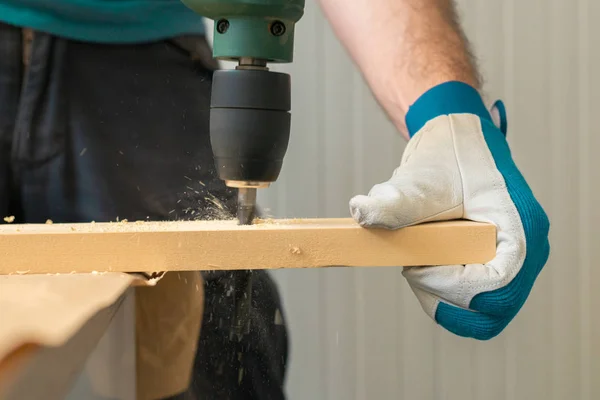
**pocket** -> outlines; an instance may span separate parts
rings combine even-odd
[[[185,54],[193,62],[210,72],[220,69],[219,62],[213,58],[212,50],[205,36],[201,35],[184,35],[168,40],[167,43]]]
[[[37,32],[29,50],[28,62],[29,66],[25,71],[13,135],[12,159],[18,163],[42,163],[58,155],[64,150],[66,133],[68,125],[67,118],[67,107],[69,95],[67,89],[67,41],[44,33]]]

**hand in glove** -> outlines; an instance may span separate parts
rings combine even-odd
[[[549,220],[513,160],[504,133],[506,128],[504,120],[499,129],[494,123],[477,91],[470,86],[459,82],[447,82],[431,89],[420,97],[407,113],[406,122],[411,137],[402,158],[401,163],[387,182],[375,185],[367,196],[356,196],[349,202],[352,215],[361,226],[396,229],[423,222],[453,219],[464,219],[495,224],[497,231],[497,256],[487,264],[403,268],[404,275],[426,313],[444,328],[458,335],[483,340],[489,339],[499,334],[517,314],[526,300],[549,255]]]

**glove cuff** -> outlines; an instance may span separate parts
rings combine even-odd
[[[409,109],[406,116],[406,125],[411,138],[430,120],[442,115],[465,113],[474,114],[493,123],[491,116],[484,103],[482,98],[477,90],[473,87],[465,83],[457,81],[450,81],[438,85],[430,89],[422,95],[417,100]]]

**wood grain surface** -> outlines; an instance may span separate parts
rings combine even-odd
[[[340,266],[355,267],[412,266],[481,263],[489,262],[495,255],[496,243],[496,228],[492,225],[467,221],[452,221],[421,224],[393,231],[382,229],[369,229],[361,227],[351,219],[337,219],[258,220],[254,225],[240,226],[234,221],[128,222],[109,223],[0,225],[0,274],[27,274],[101,272],[154,272],[165,271],[306,268]]]

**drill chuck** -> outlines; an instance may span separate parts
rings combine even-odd
[[[291,118],[291,84],[289,75],[258,68],[252,69],[218,70],[214,72],[213,79],[210,118],[210,139],[219,178],[232,187],[250,187],[257,188],[266,187],[278,179],[289,142]]]

